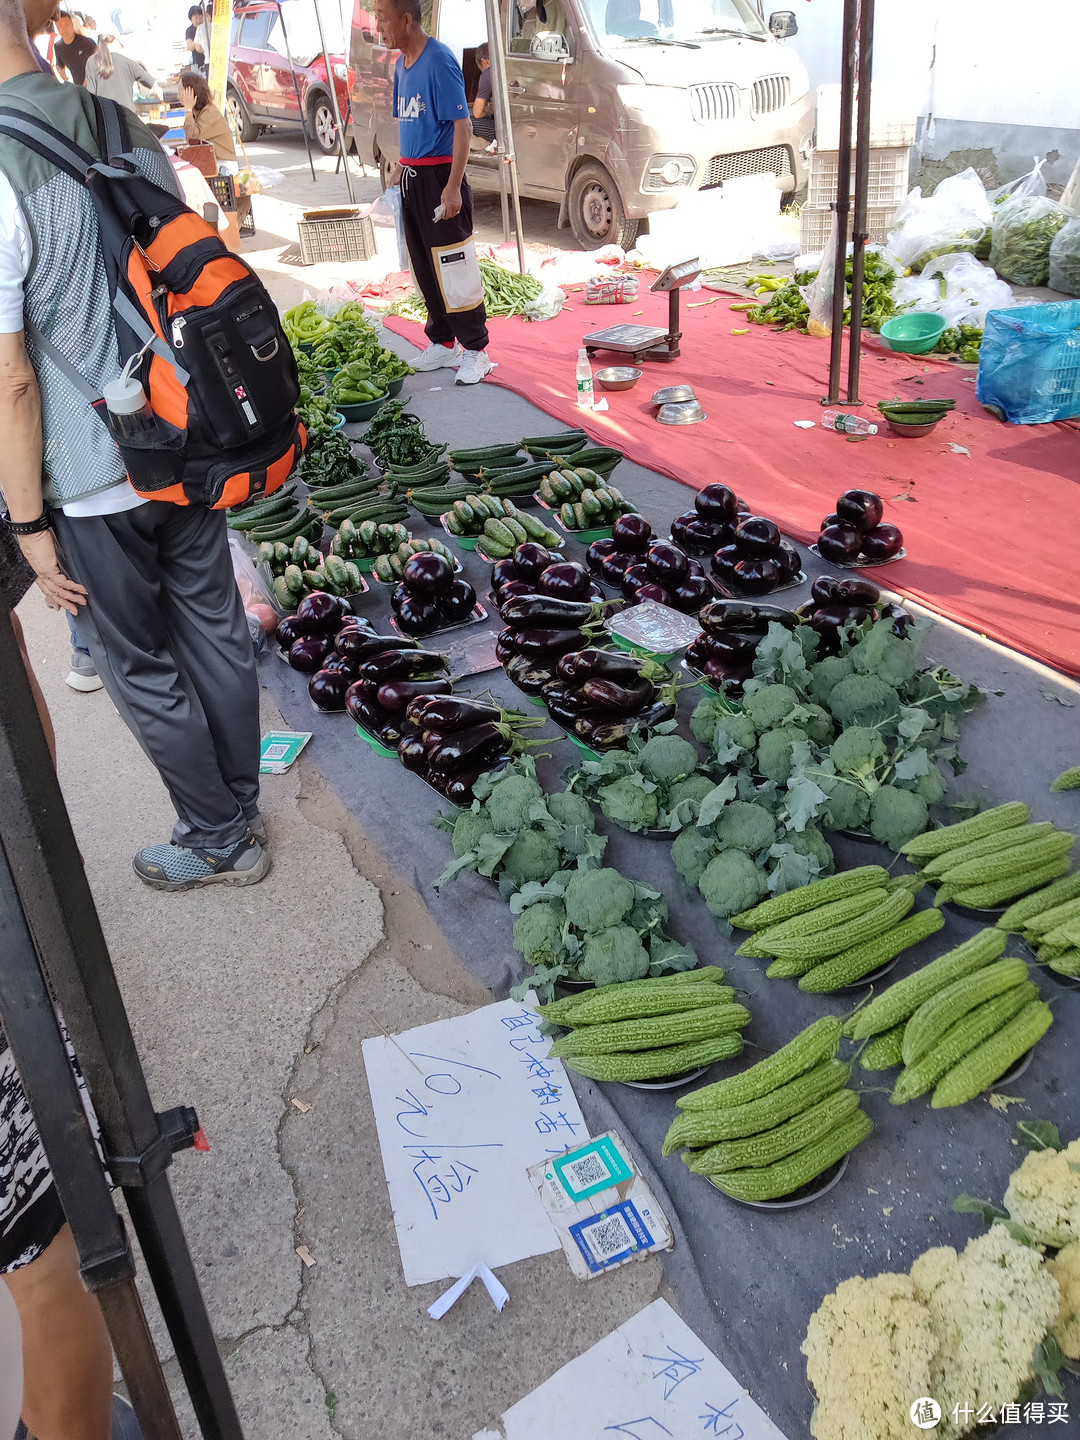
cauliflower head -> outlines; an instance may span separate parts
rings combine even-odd
[[[746,853],[738,849],[725,849],[707,864],[700,876],[698,884],[701,893],[713,916],[724,918],[752,908],[768,893],[768,881],[764,871],[758,868]]]
[[[870,802],[870,829],[874,837],[895,851],[899,851],[902,845],[926,830],[929,820],[926,802],[915,792],[903,790],[891,785],[884,785],[874,792]]]
[[[494,828],[488,814],[482,809],[478,811],[466,810],[455,821],[452,836],[452,844],[455,856],[459,858],[475,848],[483,835],[493,833]]]
[[[711,777],[701,773],[696,773],[676,782],[668,791],[668,808],[672,809],[684,802],[689,802],[694,806],[695,815],[702,800],[713,790],[715,783]]]
[[[781,725],[762,734],[757,746],[756,759],[757,770],[763,776],[779,785],[786,784],[792,772],[792,751],[794,745],[807,739],[805,732],[794,725]]]
[[[882,724],[896,717],[900,709],[897,691],[874,675],[853,674],[841,680],[830,692],[828,704],[834,718],[843,729],[853,725],[873,726]]]
[[[631,775],[626,775],[599,789],[597,797],[605,816],[621,827],[633,831],[640,831],[655,825],[659,812],[659,805],[655,792],[644,789],[639,778]]]
[[[723,849],[731,848],[743,851],[749,856],[769,848],[775,842],[777,833],[775,818],[764,806],[748,801],[734,800],[725,805],[715,825],[715,836]]]
[[[1004,1404],[1015,1401],[1026,1381],[1033,1377],[1033,1352],[1057,1319],[1060,1302],[1059,1285],[1043,1266],[1041,1251],[1015,1241],[1003,1226],[993,1225],[987,1233],[970,1241],[960,1254],[950,1247],[936,1247],[920,1255],[910,1267],[915,1296],[925,1306],[939,1346],[930,1363],[930,1388],[923,1393],[936,1397],[943,1408],[942,1420],[935,1433],[942,1440],[951,1440],[976,1428],[977,1408],[988,1405],[996,1414]],[[953,1422],[953,1406],[959,1404],[960,1425]],[[964,1423],[965,1406],[975,1407]]]
[[[636,931],[626,924],[618,924],[589,935],[577,963],[578,972],[583,978],[592,980],[599,986],[644,978],[648,974],[650,958]]]
[[[704,870],[716,852],[715,842],[695,827],[691,826],[685,828],[676,835],[671,848],[672,860],[679,874],[687,884],[692,887],[697,885]]]
[[[807,1360],[807,1377],[818,1398],[810,1428],[815,1440],[910,1440],[913,1430],[909,1410],[914,1397],[936,1394],[931,1387],[930,1362],[939,1344],[925,1309],[916,1298],[908,1275],[884,1273],[868,1279],[859,1276],[842,1282],[811,1317],[801,1349]]]
[[[692,774],[697,769],[698,755],[691,742],[676,734],[653,735],[645,744],[636,757],[639,768],[649,779],[661,785],[671,784]]]
[[[526,908],[515,922],[513,933],[514,948],[533,966],[553,966],[568,963],[568,956],[562,939],[562,927],[565,920],[565,912],[561,904],[540,901]]]
[[[498,833],[515,833],[529,828],[531,822],[529,812],[533,802],[544,800],[544,791],[533,777],[512,773],[494,785],[485,803],[486,809],[494,831]]]
[[[790,687],[783,684],[769,684],[747,692],[744,697],[744,710],[758,731],[766,730],[781,724],[799,703],[799,695]]]
[[[520,886],[530,881],[545,883],[560,869],[561,861],[559,853],[554,843],[544,832],[537,830],[527,830],[520,834],[503,856],[502,867],[506,874]]]
[[[584,797],[572,791],[562,791],[549,794],[546,798],[547,808],[553,819],[559,824],[568,828],[580,826],[589,831],[596,829],[591,806]]]
[[[1053,1327],[1053,1332],[1066,1356],[1075,1360],[1080,1359],[1080,1241],[1072,1241],[1053,1258],[1046,1261],[1046,1268],[1057,1282],[1061,1293],[1061,1301],[1057,1319]]]
[[[572,927],[586,934],[596,932],[619,924],[632,910],[635,900],[635,886],[619,872],[609,867],[592,870],[576,870],[568,882],[564,896],[566,915]]]
[[[1069,1167],[1080,1164],[1080,1139],[1075,1139],[1062,1151],[1048,1149],[1030,1152],[1011,1177],[1005,1193],[1004,1204],[1012,1219],[1023,1226],[1039,1243],[1060,1247],[1080,1240],[1080,1172]]]
[[[847,656],[828,656],[814,664],[810,670],[810,693],[813,701],[821,705],[828,705],[831,692],[836,685],[854,672],[853,661]]]

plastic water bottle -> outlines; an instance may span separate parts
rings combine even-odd
[[[850,414],[839,410],[829,409],[824,412],[821,418],[822,427],[832,429],[838,432],[850,435],[866,436],[878,433],[878,426],[861,416]]]
[[[141,383],[134,372],[142,358],[142,351],[129,360],[119,377],[101,387],[110,430],[120,449],[131,479],[141,491],[168,489],[180,480],[183,469],[183,452],[174,446],[167,448],[164,434]]]
[[[593,405],[593,376],[591,364],[586,348],[580,347],[578,353],[576,372],[577,396],[577,403],[580,408],[592,409]]]

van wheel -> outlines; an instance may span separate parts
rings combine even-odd
[[[249,143],[257,139],[262,129],[253,123],[239,94],[236,90],[230,87],[227,92],[227,105],[234,128],[239,139],[244,143]]]
[[[577,171],[571,181],[568,203],[568,216],[573,235],[582,249],[591,250],[614,244],[630,249],[639,231],[639,221],[627,219],[616,185],[606,170],[598,164],[586,164]]]
[[[311,133],[323,154],[333,154],[337,148],[337,131],[332,104],[328,96],[319,94],[312,102],[309,111],[309,125]]]

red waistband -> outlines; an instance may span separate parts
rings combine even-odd
[[[434,166],[444,164],[451,164],[453,160],[452,154],[445,156],[430,156],[412,159],[405,157],[401,157],[401,164],[416,167]]]

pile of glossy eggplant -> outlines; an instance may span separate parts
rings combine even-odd
[[[715,592],[700,563],[673,542],[657,539],[648,521],[637,513],[621,516],[613,527],[611,538],[594,541],[587,550],[587,565],[607,583],[618,588],[629,605],[652,600],[687,613],[695,613]]]
[[[715,483],[705,486],[695,497],[694,508],[675,517],[671,524],[671,539],[692,556],[711,555],[734,540],[734,526],[751,513],[747,504],[724,484]]]
[[[473,802],[472,786],[481,775],[492,769],[515,748],[514,717],[497,706],[466,697],[449,695],[415,697],[406,708],[402,735],[397,747],[399,757],[406,768],[416,773],[453,803],[465,807]]]
[[[823,518],[817,544],[822,559],[838,565],[853,566],[866,562],[882,563],[896,557],[905,544],[900,528],[890,523],[883,523],[884,506],[881,497],[873,492],[852,489],[844,492],[837,499],[835,512]]]
[[[476,591],[466,579],[455,575],[453,561],[442,553],[428,551],[413,554],[402,567],[402,579],[392,592],[391,603],[399,628],[408,635],[425,635],[469,620],[476,605]]]
[[[346,601],[340,597],[317,591],[302,597],[294,613],[280,620],[274,635],[282,652],[292,668],[311,677],[308,686],[310,698],[317,708],[327,712],[345,709],[345,693],[355,677],[339,643],[354,632],[370,637],[373,633],[370,623],[353,615]]]
[[[899,605],[890,603],[882,604],[880,590],[870,582],[863,579],[837,579],[823,575],[815,580],[811,592],[811,600],[796,609],[793,614],[800,622],[809,624],[819,635],[818,658],[840,653],[843,646],[843,630],[847,625],[860,624],[869,619],[892,618],[894,634],[904,637],[912,620],[911,613]]]
[[[685,660],[714,687],[733,697],[741,694],[743,683],[750,678],[757,646],[764,637],[770,623],[776,622],[792,630],[798,623],[798,617],[791,611],[774,606],[732,600],[726,601],[716,600],[703,607],[698,617],[703,629],[685,651]]]

